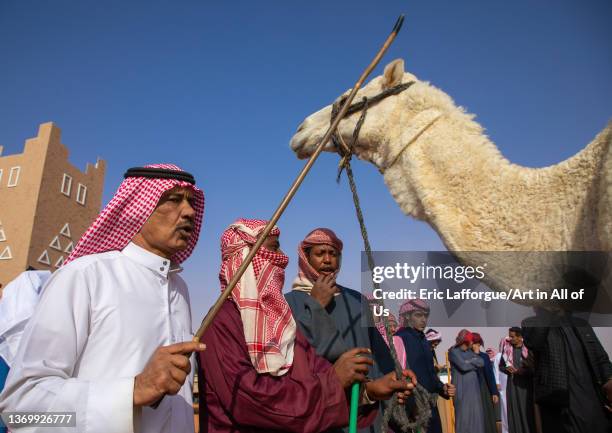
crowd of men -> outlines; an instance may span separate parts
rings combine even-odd
[[[382,411],[389,399],[402,406],[409,418],[415,418],[415,392],[425,393],[431,403],[431,414],[422,427],[423,432],[446,432],[449,425],[458,433],[497,432],[505,407],[508,432],[536,432],[535,402],[545,404],[539,415],[544,432],[610,432],[608,405],[612,398],[612,364],[587,323],[575,323],[560,314],[559,330],[544,331],[534,323],[511,329],[498,354],[483,352],[484,343],[478,334],[463,330],[449,352],[451,375],[438,361],[435,350],[442,337],[434,330],[426,331],[430,307],[421,299],[404,302],[399,312],[400,323],[392,323],[392,341],[362,294],[337,283],[344,244],[331,229],[319,228],[308,233],[297,249],[299,271],[288,293],[283,294],[288,257],[280,247],[280,229],[274,227],[200,341],[193,341],[188,287],[179,273],[195,247],[202,227],[204,196],[192,175],[169,163],[129,169],[118,190],[59,270],[47,276],[35,310],[21,324],[18,332],[8,329],[0,347],[17,334],[19,342],[0,352],[0,371],[9,370],[0,399],[0,412],[74,412],[77,427],[35,427],[26,431],[131,432],[194,432],[192,400],[193,372],[199,369],[200,425],[203,432],[348,432],[350,389],[359,382],[357,419],[360,431],[385,433]],[[263,231],[267,221],[242,218],[231,223],[221,236],[220,291],[226,288]],[[395,347],[402,374],[397,374],[389,345]],[[562,363],[565,382],[549,371]],[[556,347],[572,348],[558,357]],[[505,390],[505,398],[500,405],[500,390]],[[44,283],[32,281],[30,285],[40,287]],[[550,414],[561,410],[561,417]]]

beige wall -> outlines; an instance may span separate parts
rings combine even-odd
[[[36,268],[55,270],[57,261],[62,257],[66,258],[70,254],[65,251],[71,242],[76,246],[79,239],[100,211],[105,168],[105,161],[98,161],[96,165],[88,164],[84,173],[68,162],[69,153],[67,148],[60,141],[60,128],[51,124],[41,126],[42,141],[47,144],[49,150],[45,164],[40,192],[38,196],[37,211],[29,253],[28,264]],[[61,190],[64,173],[72,178],[69,196],[63,194]],[[77,200],[78,184],[84,185],[87,189],[85,205],[79,204]],[[45,266],[37,260],[46,249],[52,266]],[[57,235],[61,249],[59,251],[49,245]],[[68,223],[71,237],[60,234],[61,229]]]
[[[39,190],[41,182],[46,150],[41,146],[37,146],[33,139],[29,139],[26,143],[23,153],[4,157],[0,157],[0,170],[2,170],[2,177],[0,181],[0,221],[7,240],[0,242],[0,255],[6,246],[10,247],[12,254],[12,259],[6,260],[0,260],[0,283],[5,284],[21,272],[27,267],[28,248],[33,227]],[[12,167],[20,167],[18,183],[15,187],[8,187],[9,175]]]
[[[105,169],[105,161],[99,161],[94,165],[88,164],[85,174],[68,162],[68,150],[61,142],[61,130],[51,122],[41,125],[37,136],[26,141],[23,153],[0,157],[0,168],[3,172],[0,182],[0,219],[7,241],[0,241],[0,255],[6,245],[10,246],[13,258],[9,260],[0,260],[0,283],[5,285],[30,265],[38,269],[57,269],[54,265],[61,256],[65,257],[69,254],[52,248],[48,246],[57,234],[63,251],[71,241],[75,244],[100,210]],[[10,169],[16,166],[21,166],[18,185],[10,189],[7,185]],[[72,177],[72,186],[69,197],[62,194],[60,190],[64,172]],[[76,202],[76,198],[79,182],[87,187],[87,196],[84,206]],[[51,265],[47,266],[37,262],[43,250],[47,250]],[[58,234],[67,222],[71,232],[71,238]]]

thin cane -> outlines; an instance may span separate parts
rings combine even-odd
[[[451,427],[451,432],[454,433],[455,429],[455,424],[454,401],[454,397],[450,397],[450,408],[449,415]],[[448,376],[448,385],[452,384],[451,365],[450,367],[449,358],[449,354],[447,350],[445,355],[446,357],[446,365]]]
[[[344,116],[357,92],[369,75],[378,64],[387,50],[394,40],[401,28],[405,15],[401,15],[396,22],[392,31],[375,57],[359,78],[353,88],[334,122],[332,123],[314,152],[288,191],[278,207],[230,282],[205,317],[194,337],[194,341],[200,341],[203,334],[212,322],[226,299],[229,297],[233,289],[240,279],[255,255],[275,225],[297,191],[302,182],[340,122]]]
[[[360,382],[356,382],[352,384],[351,391],[350,411],[349,422],[349,433],[357,433],[357,424],[358,412],[359,396]]]
[[[232,279],[217,300],[212,308],[205,317],[194,337],[194,341],[199,341],[205,331],[212,322],[226,299],[230,296],[231,292],[246,270],[255,255],[283,213],[318,157],[345,115],[359,89],[373,70],[378,64],[387,50],[398,34],[404,21],[404,15],[400,15],[395,24],[392,31],[375,57],[361,75],[349,94],[336,118],[330,126],[312,155],[301,171],[253,246]],[[349,433],[357,433],[357,415],[359,392],[359,384],[355,382],[352,386],[351,395],[351,404]]]
[[[210,325],[218,313],[224,302],[230,295],[232,291],[248,267],[257,252],[282,215],[314,163],[333,134],[349,108],[356,94],[364,82],[380,61],[400,31],[404,20],[403,13],[398,18],[390,34],[372,61],[361,75],[349,94],[336,118],[329,127],[316,149],[299,174],[282,200],[280,204],[252,247],[226,288],[206,315],[194,336],[192,341],[199,342],[203,334]],[[161,399],[153,405],[160,405]]]

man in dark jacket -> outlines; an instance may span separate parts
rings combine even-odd
[[[473,332],[473,340],[472,351],[478,355],[483,361],[483,367],[477,369],[480,386],[481,396],[483,404],[483,412],[485,420],[485,432],[497,433],[495,407],[499,402],[499,389],[498,391],[493,369],[494,367],[487,353],[482,350],[484,342],[480,334]]]
[[[535,400],[539,405],[544,433],[552,432],[559,433],[604,433],[612,431],[612,420],[610,414],[610,404],[612,400],[612,364],[606,352],[588,322],[561,311],[553,313],[541,310],[536,316],[524,320],[522,324],[525,344],[535,354]]]
[[[316,353],[334,364],[344,352],[357,347],[370,348],[374,364],[368,373],[371,380],[367,386],[375,389],[386,378],[395,377],[393,360],[388,347],[376,328],[366,298],[356,291],[342,286],[336,283],[336,277],[340,269],[343,244],[333,231],[327,228],[317,228],[310,232],[298,247],[298,275],[293,283],[291,292],[285,295],[297,325],[312,346],[316,349]],[[379,411],[379,419],[372,424],[359,430],[360,432],[382,433],[382,411]],[[379,406],[378,400],[383,399],[366,389],[369,404]],[[342,431],[349,431],[347,426]]]
[[[428,392],[439,395],[447,399],[455,394],[455,385],[448,385],[441,382],[435,371],[433,354],[430,343],[424,334],[429,316],[430,309],[428,304],[422,300],[417,299],[405,302],[401,307],[399,313],[402,327],[396,334],[403,342],[407,363],[416,375],[418,381]],[[443,433],[438,409],[435,405],[432,409],[430,422],[427,431],[429,433]]]

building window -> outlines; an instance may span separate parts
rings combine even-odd
[[[12,167],[10,170],[8,180],[7,187],[13,187],[17,186],[19,179],[20,172],[20,168],[19,166],[17,167]]]
[[[71,193],[72,177],[64,173],[63,177],[61,189],[61,193],[69,197]]]
[[[87,192],[87,187],[84,185],[79,183],[78,186],[76,201],[81,205],[85,205],[86,198]]]

